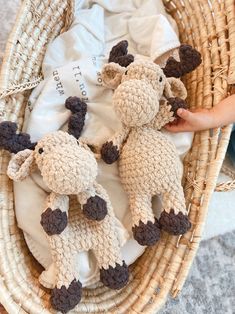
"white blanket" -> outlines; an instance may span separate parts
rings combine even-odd
[[[114,0],[110,1],[106,0],[88,1],[77,1],[75,19],[69,31],[62,34],[49,44],[43,63],[44,80],[32,93],[26,115],[24,129],[31,134],[32,140],[36,141],[49,132],[63,128],[66,129],[66,123],[70,113],[64,106],[65,99],[70,96],[78,96],[88,103],[88,112],[83,135],[98,144],[104,143],[120,126],[112,107],[112,91],[103,86],[100,74],[102,66],[107,60],[108,54],[112,46],[121,40],[128,39],[130,53],[147,56],[158,62],[161,56],[179,46],[179,41],[173,28],[175,24],[166,14],[160,0]],[[43,275],[42,282],[50,288],[54,280],[54,272],[49,247],[43,230],[40,224],[40,216],[45,205],[45,199],[49,190],[44,184],[39,173],[35,173],[21,183],[15,183],[15,193],[16,213],[19,227],[23,230],[29,247],[35,257],[47,270]],[[111,199],[117,218],[117,224],[125,243],[122,249],[124,259],[130,265],[145,249],[132,239],[131,218],[126,195],[121,186],[118,174],[117,164],[109,166],[99,161],[99,173],[98,180],[107,190]],[[96,261],[91,252],[82,252],[77,261],[79,265],[79,277],[84,286],[90,285],[100,279]],[[169,134],[173,140],[181,157],[187,152],[191,145],[192,133]],[[160,200],[156,197],[153,203],[155,211],[160,207]]]

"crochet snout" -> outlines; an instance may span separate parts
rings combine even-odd
[[[144,125],[148,123],[154,118],[157,113],[159,109],[159,97],[157,93],[153,88],[151,84],[144,80],[140,80],[132,79],[134,80],[125,81],[117,88],[114,94],[113,99],[114,107],[117,114],[123,123],[127,126],[133,127],[140,126]]]

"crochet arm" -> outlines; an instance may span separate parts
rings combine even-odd
[[[187,106],[185,101],[180,98],[176,97],[171,97],[173,98],[164,99],[160,100],[160,104],[158,113],[152,121],[151,126],[158,130],[159,130],[163,127],[170,122],[174,121],[178,116],[177,115],[177,110],[180,108],[186,108]]]
[[[69,199],[68,196],[57,194],[53,192],[47,197],[47,199],[46,208],[42,214],[41,217],[41,224],[45,232],[50,236],[57,234],[61,234],[67,226],[68,220]]]
[[[127,137],[129,133],[130,129],[127,127],[123,126],[123,128],[114,135],[110,140],[103,144],[102,148],[101,149],[101,156],[104,161],[108,164],[111,164],[118,160],[121,148]]]
[[[96,183],[92,188],[78,194],[78,200],[81,205],[83,213],[86,217],[87,218],[91,220],[100,221],[104,219],[108,212],[106,199],[100,191],[96,189]]]

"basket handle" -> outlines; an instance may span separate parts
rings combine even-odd
[[[217,192],[227,192],[235,190],[235,180],[230,180],[232,181],[229,181],[217,184],[215,190]]]
[[[0,92],[0,99],[2,99],[8,96],[31,89],[35,88],[42,80],[42,76],[40,74],[39,76],[35,78],[30,81],[22,83],[23,84],[14,85]]]
[[[13,95],[17,93],[21,93],[24,91],[32,89],[36,87],[42,80],[43,79],[42,74],[37,75],[39,76],[34,77],[27,81],[24,81],[21,83],[11,85],[3,89],[0,88],[0,99],[3,99],[8,96]],[[73,21],[74,17],[75,4],[75,0],[68,0],[68,4],[65,13],[65,23],[63,29],[60,31],[63,32],[69,29],[69,28]],[[33,1],[25,3],[26,6],[34,6]],[[24,0],[20,1],[23,2],[23,1]]]
[[[227,192],[235,190],[235,169],[232,169],[231,166],[227,166],[225,163],[222,167],[221,172],[226,175],[233,179],[226,182],[218,183],[216,186],[215,191],[218,192]]]

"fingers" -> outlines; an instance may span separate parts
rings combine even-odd
[[[177,111],[177,115],[181,118],[186,121],[192,121],[193,119],[193,113],[185,109],[181,108],[180,107]]]
[[[177,111],[177,114],[179,118],[170,123],[166,125],[165,124],[165,129],[171,132],[176,132],[193,131],[193,125],[195,121],[194,114],[191,112],[183,108],[179,108]]]
[[[168,123],[170,124],[166,124],[164,127],[167,131],[175,133],[177,132],[181,132],[185,131],[185,126],[181,124],[174,124]]]
[[[209,129],[213,124],[213,119],[214,121],[213,115],[212,115],[210,110],[206,109],[202,109],[190,110],[190,111],[183,108],[179,108],[177,111],[178,118],[179,117],[174,124],[169,124],[165,126],[166,129],[171,132],[195,131],[199,131]]]

